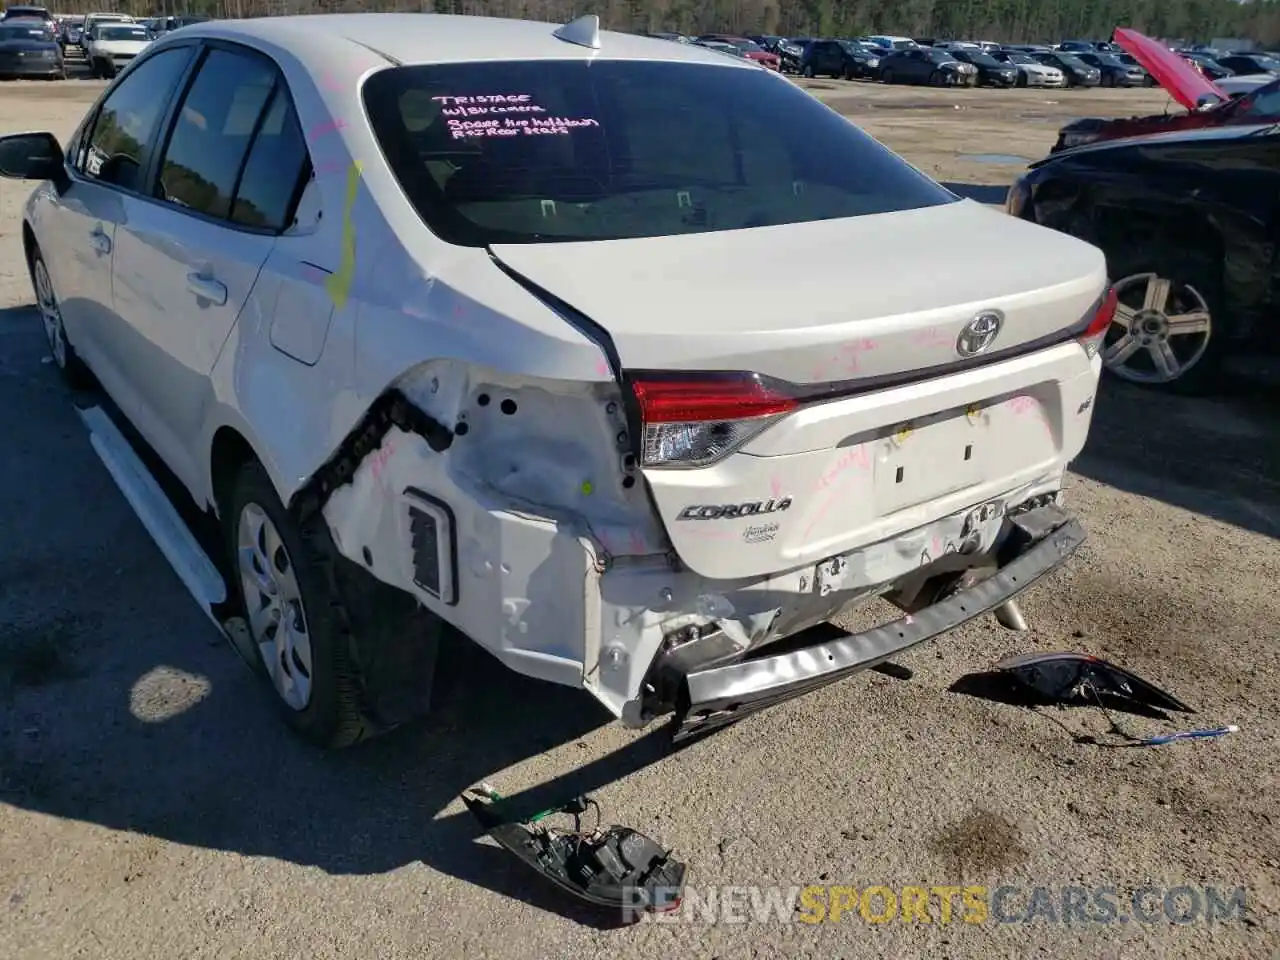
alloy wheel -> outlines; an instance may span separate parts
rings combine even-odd
[[[279,696],[294,711],[303,711],[310,702],[312,679],[312,649],[307,619],[293,562],[277,529],[263,508],[255,503],[248,503],[242,508],[237,527],[237,562],[251,635],[258,648],[263,663]]]
[[[33,268],[38,305],[50,350],[55,362],[60,369],[66,370],[68,356],[64,325],[45,265],[42,259],[37,258]]]
[[[1205,357],[1212,331],[1212,314],[1206,299],[1195,287],[1151,273],[1140,273],[1121,279],[1115,286],[1119,302],[1113,323],[1106,336],[1102,353],[1104,363],[1111,372],[1127,381],[1144,384],[1161,384],[1173,382],[1183,376]]]

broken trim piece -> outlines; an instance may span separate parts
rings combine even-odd
[[[300,521],[305,521],[321,510],[335,490],[351,482],[361,462],[380,445],[387,432],[394,426],[422,437],[434,452],[443,452],[452,445],[454,435],[452,431],[419,409],[398,390],[392,389],[380,396],[333,454],[290,499],[289,508]]]

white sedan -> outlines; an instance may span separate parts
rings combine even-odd
[[[64,147],[47,132],[0,137],[0,175],[42,181],[26,205],[21,234],[53,360],[72,382],[100,386],[222,538],[211,557],[101,406],[84,411],[95,448],[194,597],[266,677],[289,724],[315,742],[340,746],[400,723],[425,708],[440,631],[450,624],[520,673],[585,690],[629,726],[675,711],[677,736],[692,736],[870,666],[987,611],[1017,629],[1016,594],[1067,559],[1084,535],[1060,499],[1065,466],[1085,445],[1100,368],[1098,346],[1115,310],[1102,254],[1093,246],[957,197],[777,74],[696,46],[601,31],[594,16],[565,25],[438,15],[365,14],[196,23],[155,42],[121,72]],[[902,620],[853,636],[828,623],[848,603],[881,595],[905,611]]]
[[[150,45],[152,38],[151,34],[142,24],[101,22],[94,26],[87,40],[86,55],[92,76],[111,79],[131,61]]]

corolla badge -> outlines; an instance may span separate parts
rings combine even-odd
[[[956,341],[956,351],[962,357],[972,357],[983,353],[989,349],[998,336],[1003,324],[1003,315],[995,311],[984,311],[978,314],[963,327]]]

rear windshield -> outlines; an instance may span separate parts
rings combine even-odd
[[[112,26],[101,27],[97,33],[98,38],[105,41],[144,41],[150,39],[147,30],[140,26]]]
[[[772,72],[729,66],[638,61],[470,63],[392,68],[373,75],[364,85],[364,102],[373,130],[400,185],[430,228],[448,242],[465,245],[617,239],[709,232],[859,216],[945,204],[957,199],[844,119]]]
[[[36,27],[26,27],[0,26],[0,42],[6,42],[24,40],[52,40],[51,34],[47,30]]]

